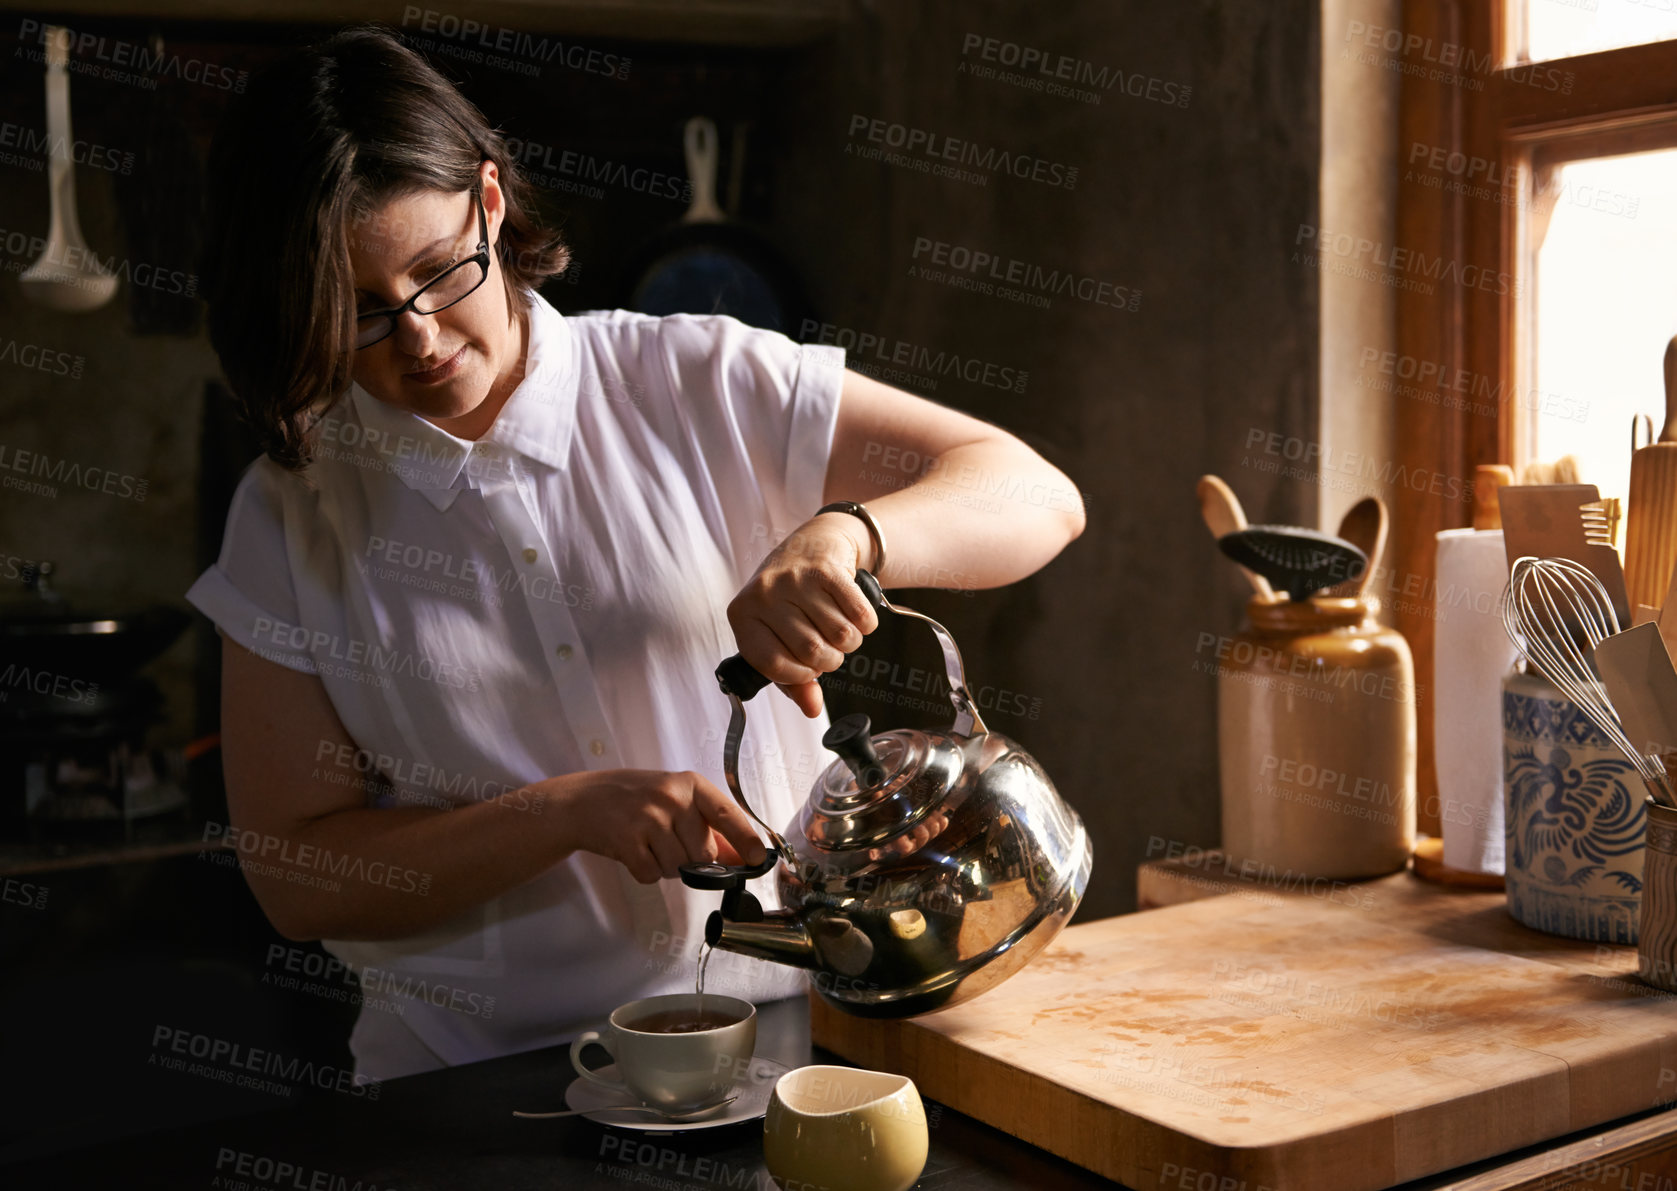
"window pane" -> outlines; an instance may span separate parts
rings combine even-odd
[[[1542,225],[1540,204],[1553,203],[1552,217],[1535,259],[1535,384],[1532,392],[1517,394],[1521,439],[1541,460],[1552,461],[1568,453],[1579,456],[1582,481],[1597,484],[1604,496],[1627,496],[1631,422],[1636,412],[1652,415],[1657,432],[1664,419],[1663,358],[1668,341],[1677,330],[1677,151],[1662,151],[1568,163],[1548,178],[1538,177],[1531,220],[1535,233]]]
[[[1669,39],[1677,36],[1677,4],[1671,0],[1513,0],[1525,5],[1525,24],[1529,59],[1538,61]]]

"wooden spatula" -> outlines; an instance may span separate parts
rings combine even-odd
[[[1633,746],[1644,755],[1656,755],[1677,749],[1677,672],[1656,625],[1645,623],[1603,640],[1594,650],[1595,664],[1613,706]]]
[[[1386,541],[1388,526],[1387,512],[1383,503],[1376,495],[1361,499],[1346,512],[1339,525],[1338,536],[1360,549],[1367,557],[1367,566],[1358,578],[1338,584],[1322,593],[1329,596],[1360,597],[1367,586],[1377,566]]]
[[[1674,568],[1668,584],[1668,588],[1663,601],[1659,606],[1655,619],[1658,625],[1660,634],[1669,652],[1677,649],[1677,568]]]
[[[1203,475],[1197,483],[1197,492],[1202,516],[1214,539],[1220,539],[1229,534],[1246,529],[1248,524],[1241,504],[1226,482],[1216,475]],[[1242,566],[1242,571],[1258,595],[1271,602],[1277,598],[1271,584],[1261,576]]]
[[[1633,446],[1626,526],[1624,565],[1629,596],[1634,603],[1658,606],[1666,594],[1667,582],[1677,562],[1677,336],[1667,344],[1664,360],[1666,415],[1655,442],[1635,450],[1636,431],[1633,423]]]
[[[1625,578],[1616,549],[1608,545],[1591,543],[1585,531],[1580,506],[1601,499],[1595,484],[1511,485],[1498,489],[1507,560],[1511,566],[1521,556],[1567,558],[1588,568],[1605,587],[1621,626],[1631,623],[1631,605],[1627,595]]]

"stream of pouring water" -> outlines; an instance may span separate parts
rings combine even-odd
[[[700,957],[698,962],[695,989],[697,1001],[696,1016],[699,1020],[703,1020],[704,1010],[704,992],[705,976],[709,958],[713,949],[707,941],[701,945]]]

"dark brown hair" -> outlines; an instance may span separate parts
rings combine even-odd
[[[259,431],[267,455],[289,469],[309,463],[308,429],[350,385],[355,290],[348,256],[352,227],[390,199],[425,190],[463,192],[476,186],[481,161],[494,160],[506,205],[496,252],[509,292],[536,286],[569,266],[569,249],[534,217],[534,198],[501,137],[447,79],[389,30],[357,26],[292,56],[257,77],[218,133],[211,153],[206,251],[201,267],[211,340],[245,415]]]

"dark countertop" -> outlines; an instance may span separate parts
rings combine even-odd
[[[565,1089],[572,1077],[567,1050],[562,1046],[394,1080],[382,1084],[377,1101],[345,1093],[311,1090],[277,1110],[131,1137],[75,1153],[62,1153],[0,1168],[0,1184],[20,1188],[248,1188],[252,1191],[441,1191],[649,1187],[685,1191],[774,1191],[776,1185],[762,1165],[762,1119],[683,1133],[644,1133],[603,1127],[581,1118],[531,1122],[511,1117],[512,1110],[562,1110]],[[918,1188],[1033,1191],[1116,1186],[1091,1173],[929,1100],[930,1154]],[[810,1045],[807,1004],[801,997],[762,1005],[756,1054],[793,1066],[844,1061]],[[88,1098],[101,1095],[96,1078],[81,1089]],[[287,1162],[296,1173],[272,1174]]]

